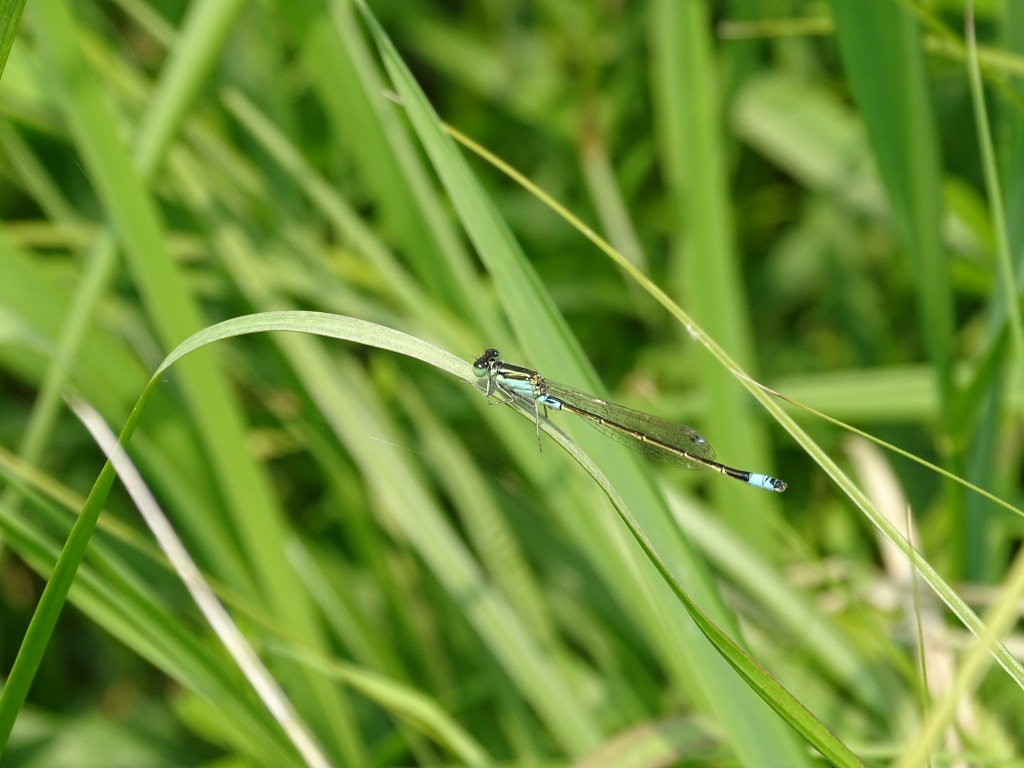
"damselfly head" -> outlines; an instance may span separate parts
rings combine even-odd
[[[477,377],[481,377],[487,374],[495,362],[499,360],[499,351],[493,348],[487,348],[479,358],[473,363],[474,373]]]

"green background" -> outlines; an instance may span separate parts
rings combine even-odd
[[[0,591],[0,728],[9,765],[300,765],[304,761],[338,765],[799,765],[819,762],[809,744],[838,764],[1010,764],[1021,747],[1024,672],[1005,645],[988,650],[974,635],[1012,633],[1024,581],[1015,569],[1020,533],[1023,349],[1017,282],[1022,242],[1024,6],[977,2],[978,51],[969,46],[964,3],[905,0],[546,2],[191,2],[33,0],[0,4],[13,46],[0,80]],[[554,379],[700,430],[726,464],[786,479],[784,495],[764,493],[714,474],[655,465],[556,413],[538,451],[533,423],[474,392],[469,364],[487,346]],[[116,429],[135,427],[128,450],[185,546],[294,707],[298,730],[279,727],[200,613],[93,442],[63,398],[73,391]],[[536,186],[530,190],[452,136],[473,140]],[[898,536],[911,518],[917,554]],[[294,746],[297,732],[312,734],[313,753]]]

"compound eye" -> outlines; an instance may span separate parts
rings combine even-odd
[[[492,363],[498,360],[498,351],[492,348],[484,349],[484,353],[473,363],[474,373],[477,377],[482,377],[489,371]]]

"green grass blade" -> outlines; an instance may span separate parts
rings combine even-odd
[[[681,3],[665,0],[652,3],[649,22],[654,65],[652,73],[659,140],[669,204],[679,220],[671,238],[669,272],[674,296],[686,298],[680,301],[700,326],[748,370],[754,370],[754,342],[740,266],[733,241],[735,228],[729,197],[724,106],[720,95],[724,90],[712,52],[708,12],[703,3]],[[751,418],[749,399],[715,358],[699,353],[693,361],[708,397],[708,420],[716,425],[716,451],[733,459],[734,465],[763,467],[762,472],[775,473],[769,464],[764,435],[758,421]],[[775,499],[768,497],[747,498],[746,489],[731,484],[717,484],[713,490],[734,526],[753,542],[771,541],[770,522]]]
[[[862,3],[857,0],[831,0],[836,35],[854,96],[860,108],[893,214],[916,277],[922,329],[930,360],[934,364],[943,399],[952,397],[952,361],[953,317],[948,257],[941,241],[941,178],[938,142],[928,88],[920,33],[914,19],[895,2]]]
[[[66,111],[69,127],[118,238],[157,332],[167,347],[203,325],[194,299],[170,256],[154,205],[115,130],[116,122],[99,83],[84,60],[71,9],[64,0],[44,0],[32,8],[31,16],[44,56]],[[205,444],[226,502],[227,512],[246,553],[257,586],[315,646],[323,641],[314,614],[314,607],[305,599],[293,572],[283,560],[279,543],[285,537],[282,510],[275,502],[268,478],[247,453],[241,409],[210,359],[200,356],[181,371],[182,388],[196,427]],[[314,677],[300,681],[320,701],[321,720],[316,727],[332,739],[341,738],[336,723],[344,718],[344,707],[336,690]],[[356,762],[360,746],[346,744],[336,747]],[[294,670],[300,678],[306,672]]]
[[[25,4],[25,0],[1,0],[0,5],[0,73],[2,73],[6,65],[9,54],[16,38],[22,14]]]

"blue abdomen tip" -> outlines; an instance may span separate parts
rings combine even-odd
[[[765,474],[751,473],[747,481],[747,483],[753,486],[767,490],[781,493],[786,490],[787,484],[783,481]]]

